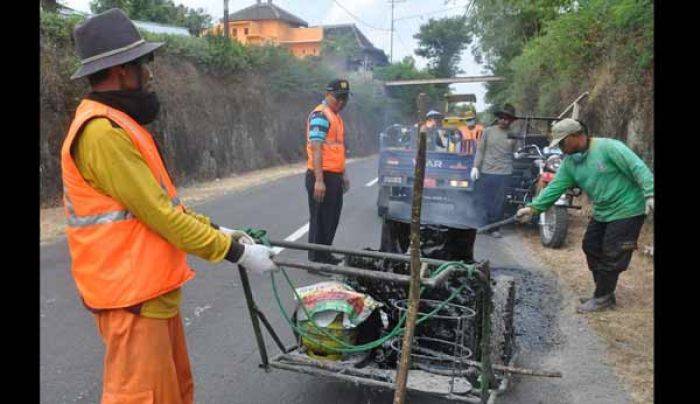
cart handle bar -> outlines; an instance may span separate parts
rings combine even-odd
[[[406,262],[410,262],[410,255],[404,254],[390,253],[377,251],[359,250],[335,247],[328,245],[288,241],[284,240],[269,240],[271,246],[280,247],[291,249],[335,253],[346,255],[351,255],[363,257],[383,259],[388,259]],[[450,261],[421,257],[421,262],[439,266],[449,263]]]
[[[312,273],[325,273],[346,275],[354,277],[388,281],[403,284],[410,284],[410,276],[388,272],[370,270],[341,265],[335,265],[319,263],[294,261],[276,257],[272,259],[278,266],[282,267],[302,269]],[[450,274],[457,272],[467,272],[467,269],[455,266],[450,266],[436,276],[432,278],[421,277],[421,284],[427,287],[432,288],[439,286],[447,280]]]

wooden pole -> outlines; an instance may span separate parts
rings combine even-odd
[[[224,20],[223,24],[224,30],[224,35],[226,39],[228,39],[230,34],[229,33],[229,23],[228,6],[229,0],[224,0]]]
[[[486,404],[489,396],[489,390],[493,380],[493,375],[492,371],[490,347],[491,343],[491,323],[492,297],[491,280],[490,265],[485,265],[482,272],[485,278],[482,296],[482,324],[481,347],[481,394],[482,404]]]
[[[411,278],[409,289],[407,317],[401,352],[399,367],[397,371],[396,387],[393,404],[401,404],[405,402],[408,373],[410,366],[410,359],[419,303],[420,287],[420,272],[421,268],[420,255],[420,220],[426,157],[426,133],[424,128],[427,97],[426,93],[420,93],[418,97],[419,129],[418,144],[414,174],[411,229],[410,234],[410,242],[411,260],[410,264]]]

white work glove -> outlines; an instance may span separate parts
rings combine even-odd
[[[470,174],[472,181],[477,181],[479,177],[479,170],[475,167],[473,167]]]
[[[521,223],[525,223],[529,222],[532,218],[533,214],[534,213],[532,208],[530,207],[526,207],[519,209],[516,213],[516,219]]]
[[[646,198],[645,207],[645,213],[646,215],[650,215],[654,210],[654,198],[653,196],[651,197]]]
[[[221,226],[219,226],[219,230],[225,234],[230,235],[233,240],[238,242],[242,244],[251,244],[249,245],[255,244],[254,239],[244,232],[239,230],[231,229]]]
[[[270,259],[276,254],[273,249],[259,244],[246,244],[244,247],[244,251],[240,259],[236,263],[248,270],[258,274],[262,274],[270,271],[274,271],[278,270],[278,266]]]

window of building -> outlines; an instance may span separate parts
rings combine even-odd
[[[248,35],[249,31],[249,30],[248,28],[244,28],[244,34],[247,35]]]

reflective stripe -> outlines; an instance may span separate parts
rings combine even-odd
[[[128,211],[114,211],[104,214],[78,217],[78,216],[69,215],[68,220],[68,225],[71,227],[84,227],[99,224],[104,224],[133,219],[135,217]]]
[[[132,219],[135,218],[133,214],[127,210],[113,211],[101,214],[84,216],[80,216],[76,214],[71,201],[70,200],[64,190],[65,205],[68,212],[67,222],[70,227],[84,227],[99,224],[103,224]]]

